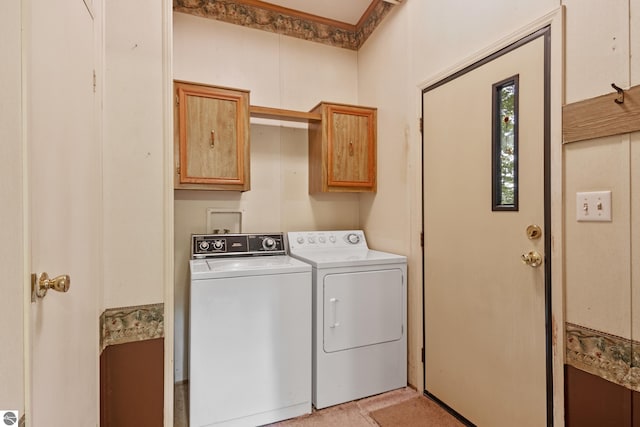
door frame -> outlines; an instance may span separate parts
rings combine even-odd
[[[173,4],[172,0],[162,0],[162,35],[163,117],[163,230],[163,246],[164,334],[164,427],[172,427],[174,423],[174,168],[174,133],[173,90]]]
[[[563,224],[562,220],[564,208],[563,196],[562,149],[562,106],[564,99],[564,75],[563,71],[564,53],[564,7],[560,7],[454,66],[427,80],[419,86],[421,106],[425,93],[447,83],[539,37],[544,37],[544,71],[545,75],[544,116],[544,175],[545,187],[544,191],[545,207],[544,218],[546,260],[545,265],[545,329],[547,420],[547,426],[564,425],[564,305]],[[426,389],[426,363],[423,356],[423,388],[424,394],[436,401],[465,423],[471,424],[459,414],[429,393]],[[422,288],[422,324],[423,354],[425,346],[424,301],[425,292],[424,247],[421,260]],[[420,230],[424,232],[424,164],[421,168],[420,184],[422,207]],[[421,147],[424,141],[421,133]]]

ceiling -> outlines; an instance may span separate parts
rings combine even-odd
[[[365,12],[373,2],[372,0],[273,0],[269,0],[264,2],[290,9],[354,25],[356,25]]]

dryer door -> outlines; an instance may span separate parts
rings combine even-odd
[[[324,352],[334,352],[359,347],[393,341],[401,339],[404,332],[403,321],[403,274],[401,269],[388,269],[382,270],[331,274],[324,275]]]

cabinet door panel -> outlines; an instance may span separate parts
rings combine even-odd
[[[233,100],[228,100],[199,96],[187,96],[186,115],[186,147],[187,151],[186,174],[187,180],[193,180],[197,181],[213,177],[236,180],[240,179],[237,159],[241,154],[237,143],[238,137],[236,130],[238,102]]]
[[[317,105],[311,112],[322,114],[322,121],[321,125],[309,124],[309,194],[324,192],[376,192],[376,150],[377,128],[377,108],[323,102]]]
[[[329,185],[339,185],[347,183],[369,183],[371,178],[369,152],[370,141],[369,134],[369,117],[363,115],[339,113],[332,113],[332,127],[331,131],[333,136],[330,141],[333,145],[329,150],[331,157],[331,164],[329,172]]]
[[[181,82],[176,82],[176,132],[175,157],[180,160],[176,163],[175,188],[180,189],[230,190],[246,191],[250,189],[249,176],[249,91]]]

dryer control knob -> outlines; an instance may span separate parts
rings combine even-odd
[[[198,244],[200,250],[208,250],[210,246],[209,242],[205,240],[202,241]]]
[[[326,241],[325,237],[323,236],[319,236],[318,239],[319,243],[325,243]]]
[[[223,248],[223,241],[221,240],[215,240],[213,243],[213,248],[217,250],[219,250]]]
[[[303,244],[304,242],[304,238],[302,236],[298,236],[296,240],[298,242],[296,243]]]
[[[360,242],[360,236],[354,233],[349,233],[351,234],[347,235],[347,242],[352,244],[356,244]]]

